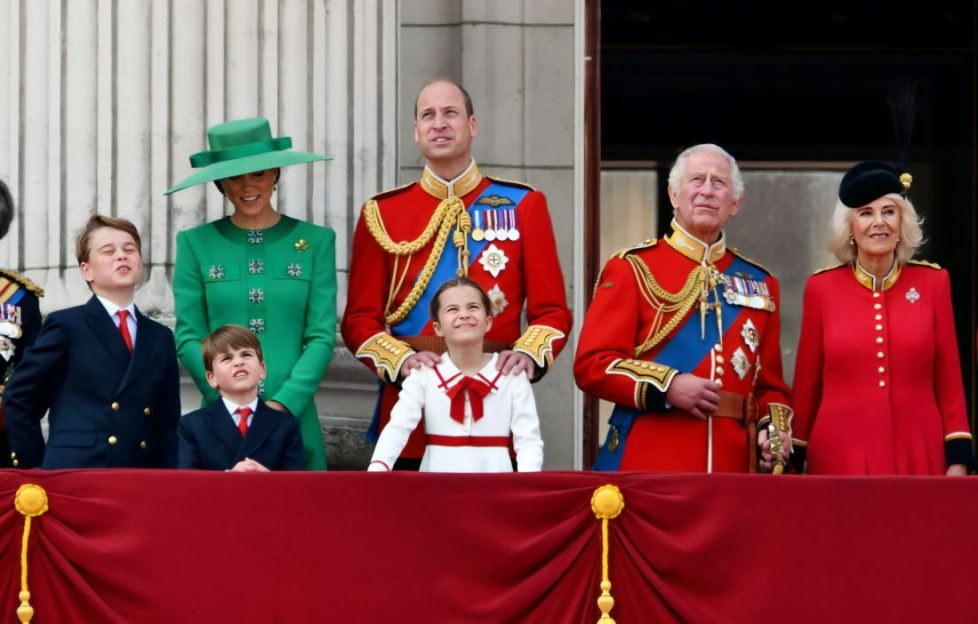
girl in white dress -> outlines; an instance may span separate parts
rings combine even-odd
[[[543,463],[543,443],[533,394],[526,373],[504,375],[496,369],[497,355],[483,352],[484,337],[492,324],[490,299],[477,283],[465,277],[458,277],[443,284],[432,299],[430,309],[434,333],[445,340],[447,351],[434,366],[415,369],[405,380],[388,424],[380,434],[368,471],[389,471],[421,418],[425,419],[427,445],[419,470],[434,472],[511,472],[510,442],[515,451],[517,468],[520,472],[540,471]]]

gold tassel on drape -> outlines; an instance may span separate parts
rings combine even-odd
[[[602,580],[600,584],[601,594],[597,601],[601,614],[598,624],[615,624],[615,621],[611,618],[610,613],[614,605],[614,599],[610,593],[611,585],[608,566],[609,556],[608,525],[609,520],[618,517],[624,509],[624,499],[619,489],[615,485],[607,484],[596,489],[591,500],[591,509],[602,523]]]
[[[30,604],[30,593],[28,587],[28,547],[32,518],[42,516],[48,509],[48,502],[46,492],[41,486],[27,483],[20,486],[15,496],[15,509],[25,516],[21,547],[21,590],[19,594],[20,605],[17,609],[17,613],[20,623],[25,624],[30,622],[34,614],[33,608]]]

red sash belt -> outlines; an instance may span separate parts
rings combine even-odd
[[[476,447],[500,447],[509,448],[510,444],[510,436],[451,436],[430,434],[426,436],[427,444],[432,445],[450,447],[461,447],[465,446]]]

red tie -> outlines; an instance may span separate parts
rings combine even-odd
[[[248,430],[248,417],[251,415],[252,411],[249,407],[239,407],[236,411],[239,415],[239,419],[238,428],[243,438],[246,437]]]
[[[464,414],[465,396],[468,395],[472,407],[473,421],[479,421],[483,416],[483,398],[491,391],[491,385],[474,378],[466,376],[447,391],[447,395],[451,400],[450,417],[460,423],[464,423]]]
[[[119,328],[122,338],[129,352],[132,353],[133,349],[133,345],[131,335],[128,327],[127,318],[129,313],[126,309],[121,309],[117,313],[120,321]]]

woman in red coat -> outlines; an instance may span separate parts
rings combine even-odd
[[[963,475],[975,464],[956,339],[948,273],[936,265],[910,259],[922,240],[920,220],[905,194],[911,179],[883,162],[871,161],[855,165],[843,177],[833,220],[832,250],[842,264],[813,274],[806,285],[801,335],[797,356],[793,394],[795,463],[807,462],[808,474],[857,475]]]

